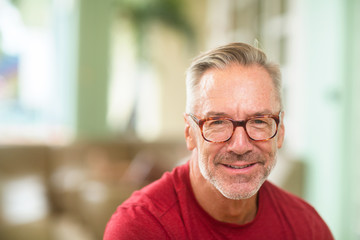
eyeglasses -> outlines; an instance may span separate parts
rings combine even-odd
[[[230,140],[234,132],[237,127],[243,127],[247,135],[251,140],[256,141],[266,141],[272,139],[277,134],[279,122],[280,122],[281,112],[277,115],[264,115],[251,117],[245,120],[241,121],[236,121],[230,118],[222,117],[211,117],[203,119],[198,119],[192,114],[188,114],[200,128],[202,136],[205,140],[209,142],[220,143]]]

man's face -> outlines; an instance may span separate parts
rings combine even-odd
[[[187,130],[186,139],[189,150],[196,150],[199,173],[227,198],[234,199],[245,199],[254,195],[259,189],[270,173],[276,162],[276,155],[277,149],[281,147],[283,141],[284,129],[282,123],[279,127],[278,133],[273,139],[263,142],[256,142],[248,138],[248,137],[243,127],[237,127],[231,139],[224,143],[211,143],[206,141],[202,138],[200,129],[192,120],[191,118],[187,118]],[[252,116],[268,114],[278,115],[280,111],[280,103],[275,91],[274,86],[270,77],[266,70],[261,67],[254,65],[247,67],[235,64],[229,66],[224,69],[210,69],[204,73],[201,79],[198,93],[199,97],[194,108],[193,114],[200,119],[210,117],[229,117],[235,120],[244,120]]]

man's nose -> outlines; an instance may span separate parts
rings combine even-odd
[[[233,152],[237,154],[243,154],[247,152],[252,150],[253,146],[251,141],[252,141],[248,136],[244,128],[245,127],[238,126],[240,127],[236,127],[233,134],[231,138],[228,142],[228,150]]]

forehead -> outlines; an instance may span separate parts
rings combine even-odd
[[[245,66],[234,64],[222,69],[209,69],[201,77],[199,85],[199,97],[197,107],[199,114],[205,115],[209,112],[223,112],[234,117],[243,117],[248,115],[252,115],[256,113],[277,113],[280,109],[280,103],[275,90],[273,82],[269,74],[263,67],[255,65]]]

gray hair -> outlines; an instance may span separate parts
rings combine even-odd
[[[264,52],[259,49],[244,43],[230,43],[230,44],[216,48],[202,54],[195,58],[186,73],[186,91],[187,97],[186,108],[186,112],[190,112],[193,110],[197,87],[203,74],[209,69],[215,68],[219,69],[223,69],[228,66],[235,63],[245,66],[256,65],[263,67],[269,74],[273,81],[274,87],[282,108],[281,85],[281,73],[278,65],[269,61],[268,60]]]

